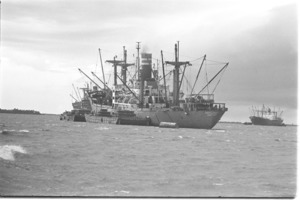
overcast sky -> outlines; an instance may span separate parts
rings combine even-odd
[[[180,59],[186,61],[196,60],[206,54],[208,59],[230,63],[215,93],[215,102],[225,102],[229,109],[222,119],[224,121],[249,121],[250,110],[251,106],[259,106],[263,104],[283,109],[283,117],[286,123],[296,123],[297,105],[297,59],[298,53],[297,38],[297,6],[296,1],[283,0],[242,0],[83,0],[2,0],[1,7],[1,49],[0,108],[9,109],[17,108],[38,110],[43,113],[52,113],[59,114],[66,110],[71,110],[72,99],[69,94],[74,94],[72,83],[77,87],[83,87],[84,83],[88,81],[76,68],[80,68],[91,76],[90,72],[95,71],[102,77],[99,58],[98,48],[101,48],[103,61],[110,59],[116,54],[121,60],[123,45],[128,49],[128,59],[133,62],[136,54],[136,42],[139,41],[143,50],[152,53],[154,58],[160,59],[160,51],[164,50],[165,60],[173,60],[174,43],[180,40]],[[190,79],[194,81],[201,59],[188,69]],[[104,64],[107,81],[112,70],[111,65]],[[197,91],[202,86],[197,85]]]

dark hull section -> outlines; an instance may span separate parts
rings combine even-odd
[[[73,110],[69,112],[67,111],[60,115],[60,120],[72,121],[77,122],[86,122],[85,114],[90,112],[89,110],[81,109],[77,110]]]
[[[149,126],[151,121],[148,117],[148,119],[146,118],[133,117],[130,117],[126,118],[119,118],[117,123],[119,124],[126,125],[134,125]]]
[[[274,126],[284,126],[283,121],[284,120],[280,119],[272,120],[260,117],[252,116],[250,118],[251,122],[255,125],[259,125]]]
[[[208,110],[192,111],[188,112],[182,111],[165,110],[151,111],[141,110],[143,111],[136,111],[136,115],[141,118],[147,118],[147,117],[151,119],[150,125],[157,126],[159,126],[160,122],[170,122],[175,123],[181,128],[187,128],[206,129],[210,129],[214,127],[219,121],[225,112],[227,110],[223,109],[225,110]]]
[[[76,114],[71,116],[71,121],[78,122],[86,122],[86,119],[84,115],[80,114]]]
[[[96,116],[88,114],[86,114],[85,117],[87,122],[95,123],[110,124],[116,124],[118,119],[117,117],[111,116]]]
[[[84,115],[74,114],[72,115],[62,115],[60,116],[60,120],[72,121],[77,122],[86,122],[85,116]]]

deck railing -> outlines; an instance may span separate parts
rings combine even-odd
[[[225,107],[225,103],[183,103],[179,106],[182,108],[187,111],[191,111],[206,110],[227,110],[226,105]]]

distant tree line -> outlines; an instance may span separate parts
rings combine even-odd
[[[3,109],[0,108],[0,113],[5,113],[20,114],[42,114],[38,111],[30,110],[23,110],[17,109],[15,108],[11,110]]]

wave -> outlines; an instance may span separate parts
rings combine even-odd
[[[30,131],[28,130],[19,130],[19,132],[23,132],[28,133]]]
[[[20,153],[27,154],[26,150],[21,146],[17,145],[3,145],[5,146],[0,146],[0,158],[5,159],[3,160],[7,160],[14,161],[15,160],[14,155],[16,153]]]
[[[99,127],[94,129],[98,130],[108,130],[112,128],[109,127]]]
[[[115,193],[122,193],[129,194],[131,192],[129,191],[122,190],[120,191],[115,191]]]
[[[15,130],[13,129],[9,130],[5,129],[1,131],[0,132],[0,133],[5,134],[13,134],[24,133],[28,133],[31,131],[27,130],[23,129],[25,130]]]
[[[218,132],[222,132],[222,133],[227,131],[223,129],[217,129],[214,131]]]
[[[195,139],[195,137],[189,136],[184,136],[178,135],[180,136],[175,137],[172,139],[173,141],[185,139]],[[153,138],[154,138],[154,137],[153,136]]]

